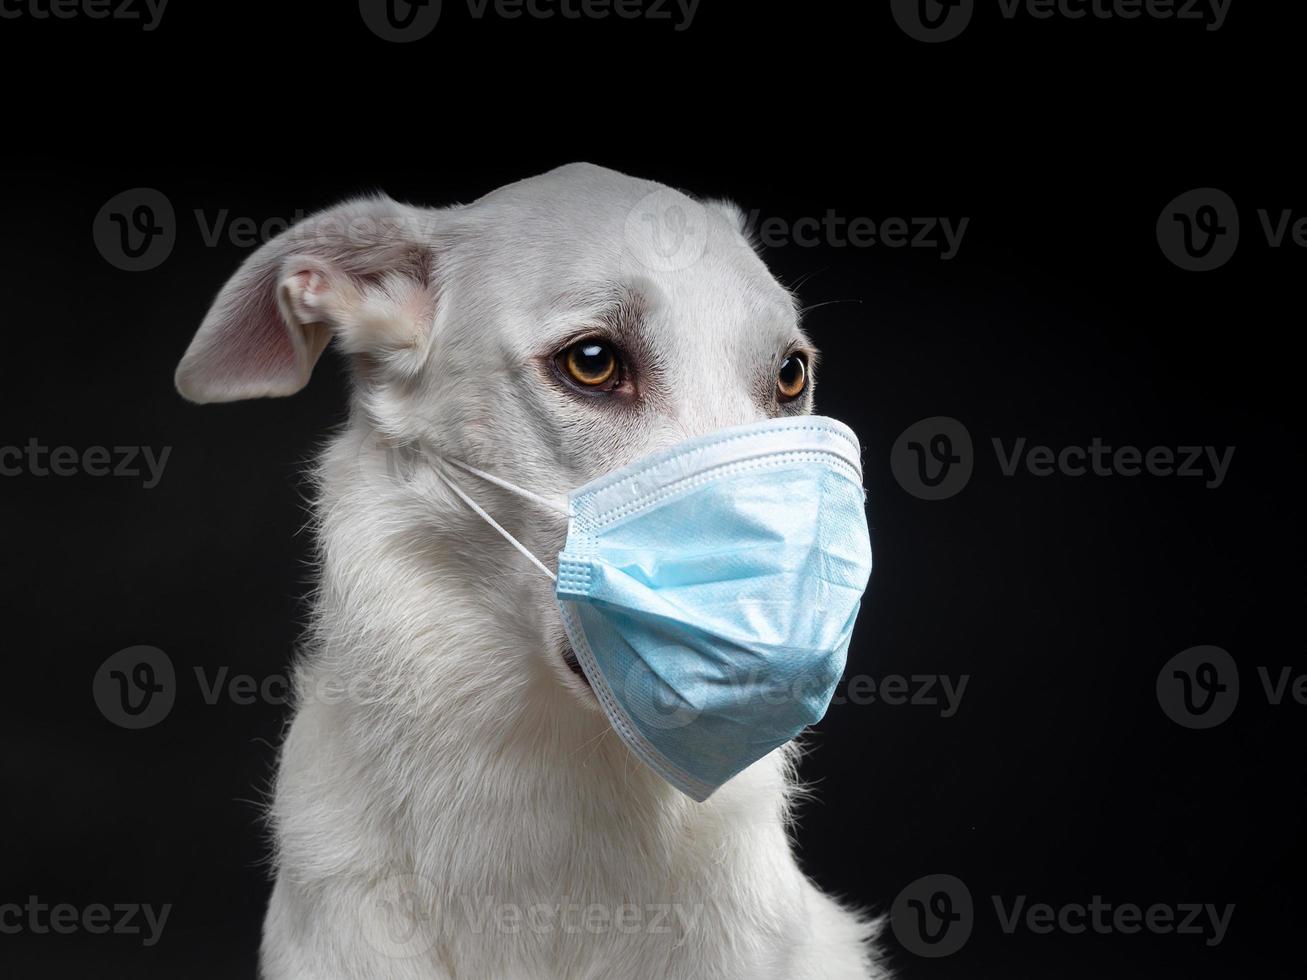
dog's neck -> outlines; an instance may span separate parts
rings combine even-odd
[[[585,879],[568,887],[592,894],[621,891],[634,861],[691,876],[693,867],[747,841],[751,827],[768,836],[783,835],[788,763],[780,752],[750,768],[702,805],[681,795],[634,757],[598,711],[580,702],[561,680],[540,621],[546,614],[536,570],[457,507],[388,487],[369,456],[361,461],[349,438],[339,440],[324,462],[318,502],[321,572],[312,643],[296,684],[301,703],[320,701],[323,722],[311,730],[334,741],[332,765],[349,767],[352,798],[332,802],[359,810],[360,833],[372,838],[371,853],[358,855],[358,864],[376,866],[378,848],[405,873],[475,877],[481,894],[512,890],[556,894],[559,879]],[[500,849],[493,859],[466,852],[488,842]],[[587,859],[598,847],[610,857],[599,863]]]

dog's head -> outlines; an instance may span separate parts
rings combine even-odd
[[[556,496],[658,449],[722,427],[811,410],[815,353],[800,328],[793,297],[772,277],[747,240],[734,205],[698,201],[660,185],[589,165],[572,165],[500,189],[470,205],[443,209],[414,208],[382,197],[353,201],[312,217],[259,249],[224,287],[177,369],[177,387],[192,402],[213,402],[293,394],[305,385],[316,361],[332,339],[350,359],[354,393],[352,432],[324,466],[325,482],[349,483],[351,467],[394,476],[396,454],[404,456],[405,478],[392,490],[363,480],[349,491],[383,514],[384,526],[442,539],[430,550],[500,597],[502,611],[537,655],[543,649],[556,677],[581,694],[546,580],[438,482],[419,478],[443,454],[538,493]],[[563,544],[565,522],[555,514],[471,479],[465,491],[547,563]]]

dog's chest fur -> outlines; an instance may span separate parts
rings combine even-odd
[[[795,867],[784,828],[785,757],[777,753],[748,770],[703,805],[686,799],[635,760],[599,717],[549,695],[558,685],[505,652],[525,636],[531,601],[503,579],[494,595],[507,595],[496,616],[484,607],[482,584],[452,556],[414,555],[386,508],[340,473],[329,485],[348,488],[322,499],[322,579],[313,649],[296,678],[300,705],[283,751],[273,808],[279,876],[263,945],[267,977],[520,978],[728,978],[861,977],[862,926],[815,890]],[[808,972],[831,965],[831,939],[842,940],[851,972]],[[326,464],[359,467],[344,435]]]

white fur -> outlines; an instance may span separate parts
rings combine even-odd
[[[549,581],[433,477],[433,454],[445,453],[539,493],[556,495],[650,452],[704,432],[789,411],[810,411],[810,397],[785,410],[773,402],[775,368],[799,332],[794,304],[742,238],[732,206],[699,203],[654,184],[588,165],[573,165],[501,189],[468,206],[439,210],[410,207],[382,198],[355,201],[309,219],[258,251],[223,290],[178,370],[178,387],[192,401],[221,401],[298,391],[331,337],[350,356],[354,381],[350,421],[331,441],[316,470],[320,582],[311,634],[297,669],[297,709],[283,748],[272,806],[277,875],[261,952],[265,980],[578,980],[582,979],[843,980],[885,976],[870,960],[871,925],[819,892],[797,867],[788,841],[792,751],[776,751],[696,805],[631,756],[559,654],[563,636]],[[614,296],[641,309],[640,356],[648,369],[637,398],[622,401],[575,395],[549,376],[550,354],[604,320]],[[566,529],[560,516],[469,478],[463,488],[546,562],[561,548]],[[640,210],[676,209],[666,238],[641,237],[665,217]],[[668,259],[678,231],[691,245]]]

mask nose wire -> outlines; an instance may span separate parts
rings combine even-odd
[[[472,510],[503,537],[509,543],[554,582],[558,577],[524,545],[493,518],[452,480],[438,468],[433,468],[435,475]],[[441,456],[441,460],[532,501],[567,516],[567,511],[545,498],[515,486],[501,479],[482,472],[459,461]]]

